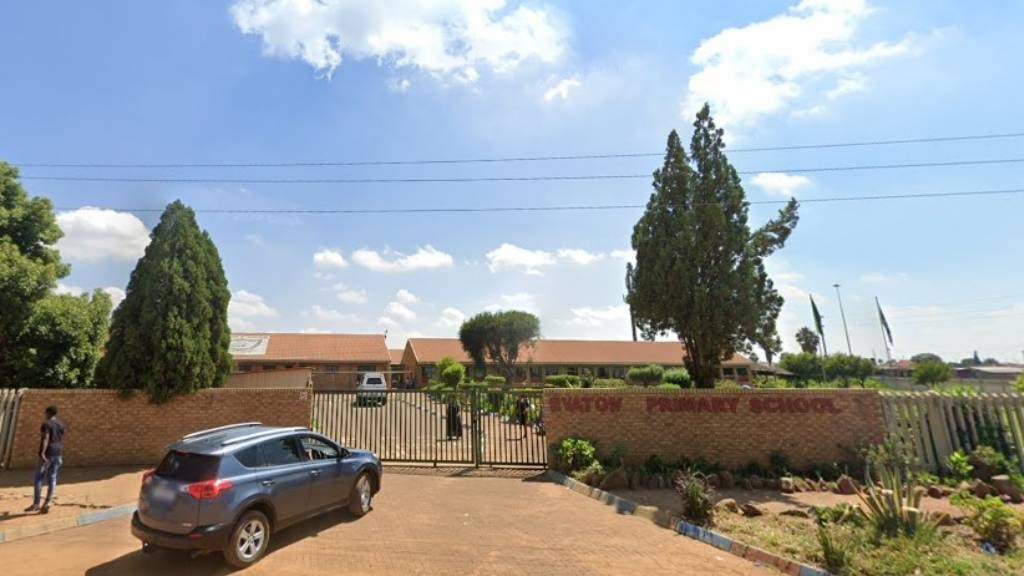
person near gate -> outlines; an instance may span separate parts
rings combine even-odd
[[[521,395],[518,399],[516,403],[515,413],[516,421],[522,429],[522,435],[521,439],[525,439],[527,435],[528,421],[528,417],[531,406],[530,400],[525,395]]]
[[[39,462],[36,468],[34,483],[34,495],[32,505],[25,509],[25,512],[34,512],[47,513],[55,492],[58,472],[62,464],[63,442],[65,431],[64,425],[57,417],[57,407],[50,405],[44,411],[45,418],[40,429],[40,439]],[[47,489],[46,498],[40,507],[40,500],[43,481],[47,482]]]

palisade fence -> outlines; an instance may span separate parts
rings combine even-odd
[[[6,469],[13,446],[18,410],[23,390],[11,389],[0,389],[0,469]]]
[[[896,435],[907,445],[911,447],[921,467],[937,473],[941,470],[948,455],[957,450],[969,452],[981,445],[988,445],[1015,459],[1018,466],[1024,472],[1024,395],[988,393],[972,394],[944,394],[933,392],[883,392],[881,396],[884,416],[888,432]]]

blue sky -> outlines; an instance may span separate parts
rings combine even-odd
[[[5,27],[0,46],[6,86],[0,92],[0,157],[13,162],[224,162],[376,160],[660,152],[670,128],[688,134],[694,106],[707,100],[734,148],[1021,131],[1024,127],[1018,103],[1021,83],[1013,54],[1024,53],[1019,29],[1024,7],[1014,2],[987,2],[984,11],[954,1],[889,3],[829,0],[680,3],[467,1],[328,2],[251,0],[225,2],[196,0],[170,3],[111,2],[102,12],[87,4],[7,3],[0,11]],[[487,308],[526,308],[539,314],[546,337],[629,338],[622,279],[636,210],[568,213],[253,215],[199,213],[199,220],[220,248],[233,294],[230,323],[237,330],[383,331],[396,347],[409,335],[453,335],[461,318]],[[854,353],[884,354],[872,298],[879,297],[893,329],[898,357],[929,350],[957,360],[973,353],[1019,362],[1024,346],[1023,195],[803,205],[800,224],[787,247],[769,263],[787,303],[779,327],[789,350],[797,327],[811,323],[807,294],[814,294],[825,317],[830,349],[845,348],[833,284],[841,283]],[[339,185],[69,182],[25,179],[29,192],[53,198],[68,236],[60,247],[74,268],[61,289],[123,288],[157,216],[115,210],[159,208],[178,197],[197,209],[466,207],[644,203],[651,189],[648,180]],[[787,168],[1021,157],[1024,138],[984,141],[732,154],[751,200],[1024,188],[1021,164],[797,174]],[[658,167],[657,157],[569,162],[324,168],[84,169],[25,167],[22,175],[136,176],[234,178],[400,177],[647,173]],[[752,207],[755,224],[771,216],[772,207]]]

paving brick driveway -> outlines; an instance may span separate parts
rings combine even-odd
[[[548,482],[518,478],[462,477],[386,473],[384,486],[370,515],[356,521],[341,511],[287,530],[275,536],[270,554],[244,574],[249,575],[378,574],[569,574],[721,575],[774,574],[778,573],[657,527],[643,519],[616,514],[605,505]],[[129,534],[127,518],[0,545],[0,563],[6,576],[47,574],[130,575],[208,575],[228,573],[216,555],[192,560],[176,552],[142,556],[138,544]]]

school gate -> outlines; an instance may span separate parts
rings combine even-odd
[[[432,392],[416,390],[389,390],[385,392],[328,391],[314,392],[312,428],[348,447],[371,450],[384,461],[391,462],[496,466],[547,467],[547,452],[543,427],[542,394],[537,391],[471,389],[456,391]]]

